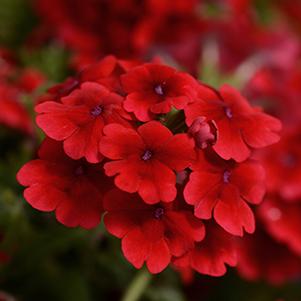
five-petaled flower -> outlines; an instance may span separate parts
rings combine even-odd
[[[255,108],[250,105],[245,98],[240,95],[236,90],[226,84],[218,91],[204,85],[199,85],[195,97],[195,101],[185,107],[186,122],[188,126],[191,126],[196,118],[200,117],[204,117],[209,121],[213,121],[217,131],[216,140],[213,149],[223,158],[227,160],[232,159],[239,162],[246,160],[251,154],[251,149],[262,148],[279,141],[279,136],[277,133],[281,128],[281,124],[279,120],[262,112],[259,108]]]
[[[71,227],[80,226],[87,229],[93,228],[99,224],[103,210],[102,201],[104,193],[110,189],[110,182],[104,174],[101,165],[97,164],[89,164],[83,160],[73,160],[64,154],[63,150],[62,143],[49,139],[45,139],[39,151],[39,159],[31,161],[25,164],[17,174],[17,178],[20,184],[27,187],[24,192],[24,196],[28,203],[36,209],[47,212],[55,211],[57,220],[66,226]]]
[[[172,68],[167,66],[156,64],[146,64],[132,69],[121,77],[122,85],[126,93],[128,94],[124,103],[124,108],[129,112],[133,112],[139,121],[148,121],[154,119],[155,115],[156,114],[168,113],[173,106],[177,109],[183,109],[190,101],[191,92],[197,84],[195,80],[187,74],[179,72]]]
[[[99,142],[102,136],[102,130],[105,125],[109,123],[120,123],[126,126],[128,123],[125,118],[129,118],[122,106],[123,99],[118,95],[109,91],[103,86],[96,83],[86,82],[81,85],[80,89],[76,89],[69,95],[62,98],[61,103],[53,101],[47,101],[36,106],[36,112],[39,113],[36,120],[40,128],[50,137],[55,140],[64,141],[64,149],[67,155],[76,160],[85,157],[91,163],[96,163],[101,161],[103,157],[99,152],[98,147]]]
[[[194,205],[196,216],[203,219],[210,219],[212,216],[212,212],[217,223],[230,233],[234,235],[243,235],[243,228],[250,233],[254,232],[255,226],[254,217],[252,211],[246,203],[259,204],[262,200],[265,192],[264,171],[260,164],[250,159],[242,163],[237,163],[233,160],[227,161],[222,159],[212,152],[206,153],[199,151],[197,160],[192,166],[193,171],[187,184],[184,191],[184,197],[188,204]]]
[[[126,258],[137,268],[141,268],[145,261],[150,273],[158,273],[165,269],[170,262],[173,256],[179,257],[183,255],[188,251],[194,248],[195,242],[201,242],[205,235],[205,228],[201,220],[197,219],[190,210],[178,208],[176,202],[167,204],[165,203],[160,203],[153,205],[145,204],[137,194],[130,194],[116,189],[114,189],[106,194],[104,201],[104,208],[107,212],[104,218],[104,222],[107,229],[110,233],[122,239],[122,250]]]
[[[153,204],[161,201],[166,202],[170,202],[175,199],[177,192],[175,185],[176,183],[176,176],[175,171],[180,171],[188,168],[195,156],[193,139],[189,139],[188,134],[181,134],[173,135],[170,130],[157,121],[151,121],[142,125],[136,130],[124,127],[118,124],[113,124],[107,125],[104,129],[104,135],[100,143],[100,150],[103,155],[113,161],[105,163],[104,167],[107,175],[112,176],[116,175],[115,182],[116,186],[122,190],[132,193],[137,191],[146,203]]]

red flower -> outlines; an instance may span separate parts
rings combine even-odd
[[[217,137],[216,142],[213,148],[220,156],[227,160],[232,159],[241,162],[248,158],[253,148],[261,148],[279,141],[279,137],[277,133],[281,128],[281,124],[277,119],[262,112],[256,108],[252,108],[246,100],[234,89],[227,85],[222,86],[219,92],[205,86],[199,85],[197,93],[197,99],[194,103],[190,104],[185,108],[186,122],[190,127],[196,118],[204,116],[209,121],[213,121],[217,129]]]
[[[270,197],[261,204],[258,209],[258,216],[265,226],[266,231],[277,241],[285,244],[300,257],[301,253],[301,203],[289,203],[276,197]]]
[[[104,132],[105,136],[101,139],[100,150],[103,155],[115,161],[106,163],[104,166],[107,176],[113,176],[118,174],[115,179],[115,183],[118,188],[131,193],[138,192],[145,202],[151,204],[158,203],[159,201],[170,202],[175,199],[177,191],[175,186],[176,182],[176,176],[174,171],[180,171],[189,166],[194,157],[193,142],[186,134],[181,134],[173,135],[170,130],[157,121],[151,121],[139,127],[137,131],[122,126],[118,124],[112,124],[105,127]]]
[[[145,64],[131,70],[121,77],[123,88],[128,95],[124,103],[125,109],[129,112],[134,112],[135,116],[141,121],[148,121],[154,118],[155,114],[166,113],[170,111],[173,105],[177,109],[183,109],[190,100],[189,95],[189,90],[195,86],[196,82],[194,79],[187,74],[181,73],[170,67],[157,64]]]
[[[280,142],[263,152],[262,162],[267,172],[267,186],[270,192],[281,194],[280,195],[284,198],[290,201],[299,201],[301,194],[301,135],[300,137],[301,130],[301,126],[290,128],[283,132],[283,136]]]
[[[37,88],[45,82],[45,78],[43,74],[38,71],[34,69],[24,69],[23,73],[21,75],[18,80],[18,83],[17,83],[20,89],[28,93],[30,93],[37,89]]]
[[[31,161],[24,165],[17,174],[17,178],[20,184],[27,187],[24,192],[24,197],[30,205],[39,210],[47,212],[55,211],[57,220],[63,224],[70,227],[80,226],[87,229],[93,228],[99,224],[103,210],[102,205],[103,193],[109,189],[109,183],[102,172],[102,168],[98,165],[87,164],[84,160],[76,161],[72,160],[64,154],[61,143],[46,138],[39,151],[39,159]]]
[[[233,235],[243,235],[243,229],[250,233],[254,231],[255,226],[253,213],[247,203],[256,204],[261,202],[265,193],[264,172],[263,168],[257,162],[250,160],[239,164],[233,161],[225,161],[213,153],[206,155],[200,151],[197,162],[192,166],[193,172],[191,173],[189,181],[184,190],[184,196],[187,203],[195,206],[195,215],[200,218],[206,219],[210,219],[212,215],[212,210],[215,219],[220,226]]]
[[[170,262],[172,256],[181,256],[194,247],[195,241],[200,241],[204,238],[205,230],[203,223],[195,217],[189,210],[177,209],[175,204],[166,204],[162,203],[155,205],[147,205],[136,195],[130,194],[114,189],[105,196],[104,203],[104,208],[108,211],[104,218],[105,226],[110,233],[122,239],[122,250],[126,258],[137,268],[141,268],[145,261],[150,273],[158,273],[165,269]]]
[[[237,253],[235,241],[233,236],[229,234],[216,225],[212,224],[206,225],[206,235],[204,240],[196,244],[194,249],[188,252],[182,257],[174,260],[175,265],[183,268],[186,267],[190,267],[202,274],[206,274],[212,276],[223,276],[226,272],[226,264],[231,266],[235,266],[237,261]]]
[[[30,117],[28,113],[19,101],[19,96],[18,90],[14,87],[0,82],[0,93],[1,97],[0,102],[0,125],[3,125],[9,128],[15,129],[19,131],[25,132],[27,134],[33,134],[33,126]]]
[[[240,275],[249,280],[257,281],[263,279],[273,284],[277,285],[282,284],[288,281],[299,279],[301,274],[301,259],[293,253],[284,245],[278,243],[274,240],[261,229],[257,227],[256,232],[252,235],[247,235],[242,238],[239,244],[238,261],[237,268]]]
[[[122,107],[122,98],[116,94],[110,92],[104,87],[96,83],[86,82],[81,85],[80,89],[75,90],[69,95],[61,99],[62,103],[51,101],[45,102],[36,106],[36,110],[39,114],[36,119],[39,126],[50,138],[60,141],[64,141],[64,149],[67,155],[74,159],[78,159],[85,157],[89,162],[94,163],[101,161],[102,157],[98,150],[98,145],[101,138],[104,125],[113,122],[121,123],[127,126],[127,122],[122,118],[127,116]]]

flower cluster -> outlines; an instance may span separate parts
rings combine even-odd
[[[225,85],[218,90],[199,82],[188,74],[156,62],[142,63],[119,60],[110,56],[84,70],[75,77],[51,89],[35,108],[37,115],[36,122],[47,136],[39,151],[38,158],[24,165],[17,175],[18,180],[25,188],[24,197],[31,206],[42,211],[54,211],[58,221],[69,227],[80,226],[89,230],[98,225],[104,214],[104,223],[108,232],[121,239],[121,245],[124,256],[138,269],[145,263],[151,273],[159,273],[171,263],[180,269],[191,268],[201,273],[216,276],[224,274],[226,270],[225,263],[234,267],[237,259],[235,237],[254,232],[255,225],[252,207],[260,203],[265,193],[264,169],[253,157],[254,150],[263,148],[278,141],[281,124],[277,119],[266,114],[257,107],[252,107],[243,96],[232,87]]]

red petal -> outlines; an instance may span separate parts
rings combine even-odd
[[[251,115],[251,116],[246,118],[241,122],[242,134],[244,141],[250,146],[254,148],[261,148],[275,143],[279,141],[280,137],[278,133],[281,129],[281,123],[278,119],[263,113],[259,112]]]
[[[165,269],[168,265],[170,263],[171,257],[169,249],[164,239],[161,240],[155,243],[152,243],[148,258],[146,262],[148,268],[150,272],[155,274],[159,273]]]
[[[66,154],[73,159],[77,160],[83,157],[86,157],[87,161],[91,163],[96,163],[100,162],[103,157],[99,152],[98,147],[99,149],[99,143],[101,136],[103,125],[103,121],[100,117],[95,120],[84,126],[80,128],[68,138],[64,142],[64,149]]]
[[[151,148],[154,150],[161,148],[169,139],[173,136],[171,132],[167,127],[163,126],[160,122],[156,121],[151,121],[144,124],[138,128],[138,132],[141,136],[146,146]]]
[[[35,184],[27,188],[24,192],[24,197],[29,204],[34,208],[41,211],[49,212],[55,210],[59,203],[64,202],[67,198],[66,194],[59,190],[57,188],[50,185],[39,184]]]
[[[265,173],[263,168],[260,164],[255,161],[250,160],[240,164],[232,171],[231,176],[231,183],[238,187],[241,196],[249,202],[253,204],[259,204],[263,199],[265,192]]]
[[[133,154],[142,154],[143,150],[144,150],[144,146],[143,142],[139,136],[136,131],[132,130],[133,129],[126,128],[118,124],[110,124],[105,126],[103,130],[105,137],[102,138],[99,145],[100,151],[103,155],[111,159],[122,159],[127,157]]]
[[[154,114],[150,112],[150,108],[155,102],[156,104],[156,100],[157,99],[152,96],[137,92],[136,92],[129,94],[126,98],[124,102],[124,109],[129,112],[133,112],[138,120],[145,122],[154,119]]]
[[[190,139],[187,134],[177,134],[170,139],[162,148],[158,154],[157,158],[162,162],[167,165],[171,168],[177,171],[180,171],[186,168],[192,164],[193,160],[195,160],[196,154],[194,150],[194,144],[193,139]]]
[[[122,250],[125,257],[125,258],[137,268],[141,268],[145,260],[149,257],[149,253],[151,249],[151,244],[145,238],[143,234],[140,230],[141,229],[135,229],[131,231],[122,239]]]
[[[226,160],[233,159],[239,162],[242,162],[250,156],[250,149],[246,145],[242,138],[240,129],[236,127],[232,120],[231,122],[228,118],[224,118],[216,122],[217,126],[217,139],[216,143],[213,148],[222,158]]]
[[[50,137],[56,140],[63,140],[68,137],[78,129],[78,125],[86,122],[89,120],[89,116],[85,107],[69,107],[56,102],[44,102],[44,103],[37,105],[35,109],[40,114],[36,117],[36,121],[39,127]]]
[[[222,192],[221,199],[215,207],[214,212],[214,217],[218,224],[231,234],[241,236],[243,235],[243,228],[249,233],[253,233],[255,229],[255,222],[253,213],[245,201],[240,198],[239,193],[236,187],[228,184],[225,187]]]
[[[211,218],[213,208],[216,204],[218,195],[219,185],[221,181],[221,176],[218,174],[206,172],[192,172],[190,176],[189,181],[186,186],[184,190],[184,197],[187,203],[195,206],[195,215],[200,218],[207,219]]]

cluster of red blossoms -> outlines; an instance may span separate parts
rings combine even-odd
[[[41,211],[55,211],[57,220],[68,227],[79,226],[88,229],[96,227],[104,215],[104,223],[108,232],[121,239],[123,255],[138,269],[145,263],[151,273],[159,273],[171,263],[179,269],[191,268],[201,273],[216,276],[224,274],[226,270],[225,264],[235,266],[237,259],[235,237],[254,232],[255,225],[252,207],[260,203],[265,195],[265,182],[264,169],[253,157],[254,150],[263,148],[278,141],[281,124],[277,119],[266,114],[259,107],[253,107],[232,87],[225,85],[218,90],[199,82],[188,74],[156,62],[142,64],[137,62],[124,61],[108,56],[96,64],[85,69],[76,76],[51,89],[35,108],[37,115],[36,122],[47,136],[40,148],[38,158],[24,165],[17,175],[19,183],[26,187],[24,195],[29,204]]]

